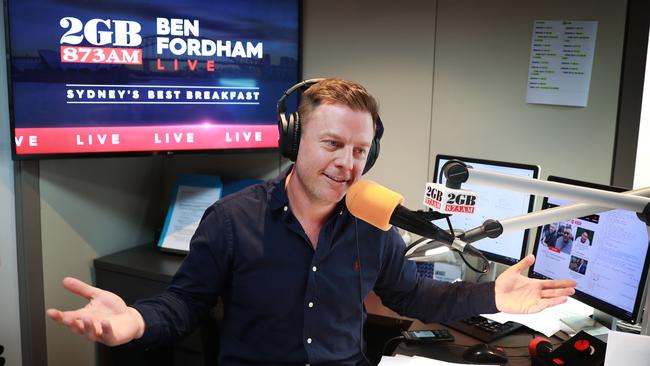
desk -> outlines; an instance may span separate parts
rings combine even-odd
[[[469,336],[440,324],[424,324],[416,320],[410,325],[409,330],[434,329],[447,328],[455,337],[455,342],[445,342],[430,344],[407,344],[403,342],[395,349],[394,354],[415,355],[443,360],[443,361],[463,363],[462,354],[468,347],[481,342]],[[531,339],[542,335],[525,327],[521,330],[492,342],[490,344],[503,347],[508,356],[508,366],[531,366],[531,361],[527,346]],[[551,341],[554,345],[563,342],[558,338],[553,337]]]
[[[161,293],[167,286],[183,261],[185,256],[160,252],[153,244],[149,244],[95,259],[93,263],[95,268],[96,286],[115,293],[122,297],[127,304],[131,304],[137,300]],[[129,345],[114,347],[108,347],[101,345],[97,345],[97,366],[120,365],[160,366],[175,365],[217,365],[218,340],[217,319],[213,321],[204,321],[196,331],[173,345],[148,351]]]

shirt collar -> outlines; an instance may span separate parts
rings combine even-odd
[[[285,185],[285,181],[287,176],[292,170],[294,165],[293,164],[285,170],[279,175],[275,178],[270,181],[269,206],[272,210],[278,210],[283,209],[288,206],[288,197]],[[336,204],[335,214],[341,214],[347,211],[345,203],[345,198],[344,198]]]
[[[281,209],[288,205],[288,197],[287,192],[285,186],[285,181],[287,176],[291,171],[293,167],[293,163],[291,166],[286,169],[280,174],[275,178],[270,181],[270,190],[268,198],[269,200],[269,206],[272,210],[276,210]]]

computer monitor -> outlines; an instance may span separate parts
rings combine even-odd
[[[475,213],[471,215],[465,214],[453,214],[450,218],[453,229],[469,230],[478,226],[488,219],[499,220],[525,214],[532,211],[535,195],[481,185],[463,184],[461,188],[477,192],[479,195]],[[516,263],[526,255],[529,230],[504,234],[494,239],[484,239],[471,244],[481,250],[488,260],[508,265]],[[441,169],[446,162],[453,159],[461,161],[477,169],[521,177],[539,178],[540,166],[448,155],[440,154],[436,156],[434,174],[434,182],[444,183],[445,179]],[[445,227],[444,220],[438,220],[436,224]]]
[[[637,216],[635,212],[620,210],[612,210],[581,217],[548,224],[538,228],[533,252],[537,260],[528,272],[530,277],[546,279],[573,279],[577,281],[575,298],[580,301],[615,318],[631,323],[637,323],[641,311],[650,258],[648,228]],[[625,191],[625,189],[552,176],[547,180],[617,192]],[[570,200],[546,197],[543,202],[543,209],[570,204]]]

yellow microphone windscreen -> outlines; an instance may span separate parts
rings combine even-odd
[[[360,180],[353,184],[348,191],[346,197],[346,205],[350,212],[356,217],[382,230],[387,231],[392,226],[389,222],[391,216],[396,207],[403,202],[403,196],[379,184],[369,180]]]

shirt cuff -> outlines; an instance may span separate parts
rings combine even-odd
[[[477,308],[475,313],[480,314],[491,314],[499,312],[496,305],[495,298],[495,281],[480,283],[473,286],[472,291],[472,298],[483,299],[486,301],[480,301],[475,304]]]
[[[157,340],[160,339],[160,327],[155,325],[159,324],[158,317],[154,310],[152,309],[145,303],[136,302],[130,306],[138,311],[144,319],[144,331],[141,337],[130,342],[140,347],[148,349],[154,347]]]

